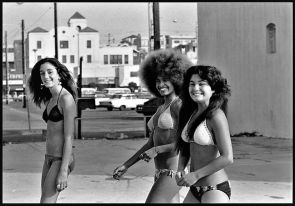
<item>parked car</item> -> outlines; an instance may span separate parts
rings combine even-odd
[[[154,96],[148,92],[136,92],[138,93],[133,93],[135,94],[139,97],[137,98],[150,99],[154,97]]]
[[[158,107],[164,103],[164,99],[163,98],[155,97],[147,101],[143,104],[141,104],[137,105],[136,110],[137,113],[143,113],[143,115],[148,116],[149,116],[153,115],[156,111]]]
[[[111,96],[109,100],[104,101],[100,101],[100,107],[106,107],[108,111],[112,111],[114,109],[124,110],[127,109],[135,109],[138,104],[145,104],[143,103],[149,100],[149,99],[142,98],[138,98],[138,96],[134,94],[115,94]]]
[[[13,100],[12,96],[9,94],[7,95],[3,95],[2,98],[2,102],[6,102],[8,99],[8,102],[12,102]]]
[[[95,96],[95,103],[96,107],[101,107],[100,102],[101,101],[105,101],[109,100],[111,95],[107,95],[102,93],[96,93]]]
[[[15,101],[23,101],[24,95],[25,94],[22,94],[18,95]]]
[[[103,93],[109,95],[113,95],[117,93],[123,93],[130,94],[131,92],[132,91],[128,88],[105,88],[104,90],[103,88]]]

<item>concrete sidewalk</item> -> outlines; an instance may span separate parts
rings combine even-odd
[[[84,140],[74,139],[76,163],[74,171],[69,177],[69,187],[61,193],[58,199],[58,203],[144,203],[153,182],[154,168],[153,161],[148,163],[141,161],[131,167],[120,181],[116,181],[112,177],[113,170],[134,154],[147,140],[143,137],[144,131],[126,130],[122,136],[120,131],[115,131],[111,134],[99,132],[86,135]],[[234,163],[226,168],[232,185],[232,196],[231,203],[293,203],[293,152],[293,143],[291,139],[260,137],[245,137],[232,137],[232,141],[234,153]],[[40,180],[45,151],[45,140],[42,136],[42,132],[46,127],[40,115],[31,115],[32,131],[27,130],[27,119],[26,112],[17,110],[3,104],[5,117],[3,116],[2,148],[3,160],[3,185],[2,190],[3,203],[39,203],[41,192]],[[181,193],[181,199],[185,197],[188,188],[182,188]]]
[[[137,139],[115,140],[100,139],[100,140],[74,140],[76,161],[75,169],[69,178],[69,187],[61,193],[58,199],[58,203],[144,203],[153,182],[154,166],[152,161],[148,163],[141,161],[131,167],[121,181],[117,181],[112,178],[112,172],[116,166],[122,163],[133,154],[135,153],[137,149],[148,140],[144,138]],[[247,136],[233,141],[235,152],[235,163],[226,169],[231,180],[232,190],[232,196],[231,203],[292,203],[293,199],[292,193],[292,155],[291,148],[288,149],[288,142],[280,139],[281,145],[280,147],[268,149],[259,147],[259,142],[267,140],[260,137],[255,137],[249,138],[257,144],[247,144]],[[31,142],[33,143],[9,144],[3,145],[3,203],[38,203],[40,196],[40,180],[45,148],[45,142]],[[181,193],[182,199],[186,196],[187,188],[182,188]]]

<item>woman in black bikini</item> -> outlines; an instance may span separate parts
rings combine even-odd
[[[37,62],[33,68],[28,83],[33,101],[40,109],[42,103],[46,105],[43,115],[43,118],[47,125],[46,152],[43,166],[41,184],[41,203],[56,203],[60,191],[64,190],[67,186],[67,181],[69,173],[74,169],[74,157],[72,149],[74,134],[74,122],[76,115],[76,98],[77,90],[76,85],[68,69],[57,60],[53,58],[45,58]]]
[[[229,84],[228,86],[226,79],[222,77],[220,71],[212,66],[205,66],[201,65],[197,66],[193,66],[186,71],[183,86],[183,94],[182,98],[183,102],[180,112],[178,134],[177,148],[180,150],[178,166],[178,171],[175,177],[178,186],[182,186],[191,187],[183,203],[193,203],[197,202],[206,203],[225,203],[229,201],[231,194],[231,190],[227,175],[224,169],[227,165],[233,163],[233,153],[228,123],[225,113],[227,98],[230,94]],[[190,172],[185,174],[184,170],[188,163],[190,158]]]
[[[141,79],[151,93],[158,97],[163,97],[164,101],[163,105],[159,106],[157,110],[148,123],[148,126],[151,132],[149,139],[137,152],[124,163],[115,169],[113,175],[115,179],[119,179],[129,168],[141,159],[148,161],[153,158],[155,166],[155,174],[154,183],[150,191],[146,200],[146,203],[179,203],[180,199],[179,194],[180,187],[175,184],[174,177],[177,168],[178,154],[175,148],[179,111],[181,101],[178,96],[180,94],[183,77],[184,72],[192,65],[191,61],[185,56],[172,50],[158,50],[151,53],[144,61],[141,66],[140,71]]]

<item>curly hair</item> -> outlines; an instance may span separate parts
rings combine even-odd
[[[189,85],[192,75],[197,74],[202,79],[207,81],[211,88],[214,92],[210,99],[209,105],[205,111],[201,113],[198,117],[192,117],[188,126],[188,136],[191,137],[193,136],[193,133],[198,125],[206,118],[210,118],[215,110],[219,108],[223,110],[226,115],[227,113],[227,106],[228,98],[231,93],[230,87],[227,83],[226,78],[222,77],[221,73],[217,68],[213,66],[203,65],[196,65],[198,66],[193,66],[188,69],[184,77],[182,89],[182,96],[181,96],[183,104],[180,110],[179,124],[178,133],[179,137],[185,125],[194,111],[198,109],[198,104],[191,99],[189,92]],[[178,148],[184,145],[184,144],[181,138],[177,138],[179,139],[178,144]]]
[[[52,96],[48,88],[44,87],[41,87],[42,79],[41,81],[40,73],[40,69],[41,65],[45,63],[50,63],[56,68],[58,75],[59,73],[61,85],[71,93],[75,101],[76,101],[77,93],[77,86],[70,72],[65,65],[61,64],[57,59],[53,58],[44,58],[37,62],[34,66],[31,72],[31,74],[28,80],[28,84],[31,94],[32,92],[33,98],[32,96],[33,101],[37,106],[41,107],[41,103],[44,103],[49,100]]]
[[[140,67],[139,74],[142,81],[149,91],[151,93],[157,97],[162,97],[156,87],[156,80],[158,76],[166,77],[170,80],[174,88],[176,94],[178,95],[180,94],[183,80],[183,76],[185,72],[189,67],[193,65],[191,61],[188,58],[188,57],[172,49],[167,49],[163,50],[157,50],[150,53],[145,59],[142,63]]]

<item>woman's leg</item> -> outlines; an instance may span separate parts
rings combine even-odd
[[[227,203],[229,202],[229,198],[227,194],[222,191],[218,190],[211,190],[206,192],[202,195],[201,202],[204,203]]]
[[[200,203],[200,201],[197,201],[199,200],[195,198],[195,197],[190,190],[189,190],[185,198],[184,199],[183,203]]]
[[[45,179],[50,168],[47,164],[46,160],[45,158],[43,165],[42,173],[41,182],[41,192],[44,184]]]
[[[159,178],[153,185],[146,200],[146,203],[178,203],[180,202],[180,198],[179,193],[180,188],[176,183],[174,177],[168,176],[167,177],[167,172],[163,173],[162,173]]]
[[[41,203],[56,203],[57,198],[59,194],[59,193],[56,188],[56,180],[59,170],[60,170],[61,162],[60,160],[53,162],[46,176],[43,184],[42,189]]]

